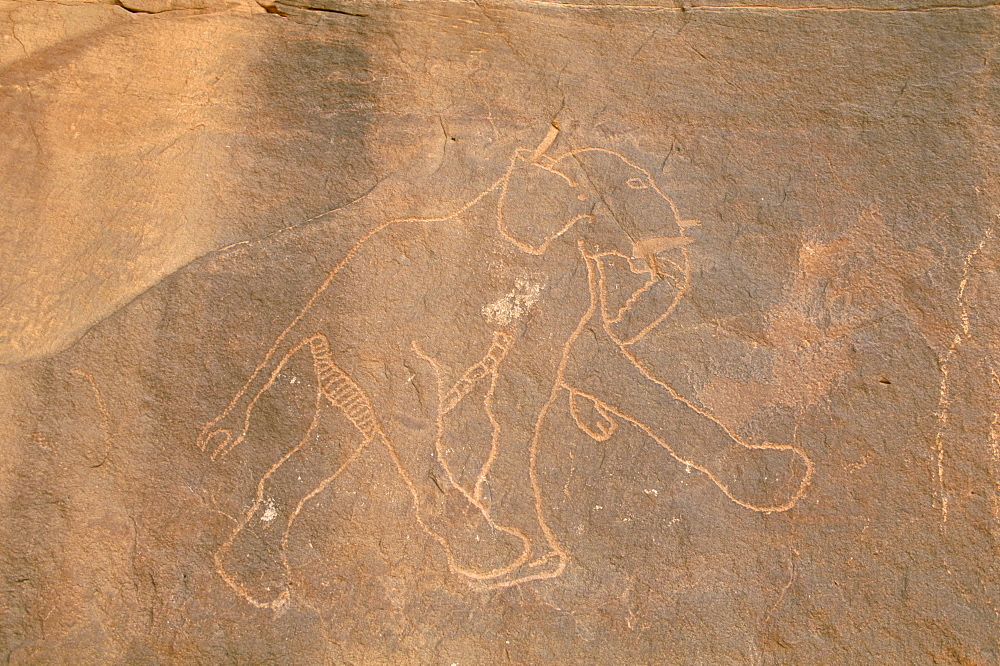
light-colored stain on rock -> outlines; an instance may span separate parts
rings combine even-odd
[[[541,284],[533,283],[523,278],[518,278],[515,282],[512,290],[501,298],[483,307],[482,313],[490,323],[504,328],[511,323],[524,317],[528,312],[539,300],[542,288]]]

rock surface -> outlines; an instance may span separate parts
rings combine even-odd
[[[740,3],[381,0],[130,0],[115,4],[0,1],[0,644],[9,663],[996,663],[1000,658],[1000,422],[997,7],[976,2]]]

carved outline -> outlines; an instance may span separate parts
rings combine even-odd
[[[304,346],[322,338],[324,349],[330,349],[325,337],[318,333],[302,340],[285,353],[244,411],[242,432],[233,440],[230,432],[211,429],[231,413],[272,358],[277,349],[335,279],[339,272],[369,239],[392,224],[410,222],[448,222],[472,208],[498,189],[497,223],[500,234],[526,254],[543,254],[552,242],[589,215],[579,215],[539,245],[526,244],[509,233],[504,223],[503,206],[511,176],[519,161],[530,157],[532,163],[564,178],[572,186],[574,181],[554,167],[562,160],[591,150],[610,154],[641,173],[652,188],[669,204],[681,233],[679,237],[644,239],[634,246],[647,251],[645,271],[635,266],[634,259],[618,252],[587,254],[581,241],[577,246],[587,270],[590,305],[563,347],[553,387],[536,419],[530,448],[529,475],[539,525],[551,551],[527,565],[536,567],[556,557],[559,563],[551,570],[499,580],[525,564],[531,553],[531,542],[521,531],[498,524],[482,500],[482,487],[497,453],[499,425],[491,409],[498,367],[512,342],[507,333],[498,330],[483,360],[469,368],[456,384],[445,391],[439,364],[413,341],[413,351],[433,367],[438,377],[439,402],[435,448],[450,485],[473,504],[493,528],[514,535],[525,545],[520,556],[507,566],[481,573],[458,566],[447,539],[430,528],[421,517],[419,493],[406,470],[395,447],[373,417],[367,430],[351,419],[365,438],[347,460],[329,477],[301,499],[290,516],[281,541],[282,566],[291,575],[285,552],[291,527],[306,503],[326,488],[374,439],[381,439],[413,499],[415,517],[422,530],[442,545],[451,571],[462,576],[481,589],[500,589],[560,576],[570,558],[546,520],[537,466],[542,428],[549,411],[565,390],[570,400],[570,412],[580,429],[597,441],[607,441],[618,427],[612,416],[627,421],[647,434],[676,460],[705,474],[731,501],[744,508],[763,513],[788,511],[801,499],[814,474],[814,464],[802,448],[794,445],[746,442],[703,407],[699,407],[652,373],[629,349],[672,314],[690,286],[691,276],[686,228],[698,224],[697,220],[683,220],[673,200],[661,190],[648,172],[615,151],[592,146],[566,151],[558,160],[543,154],[554,142],[559,128],[553,124],[537,150],[530,152],[526,149],[516,150],[505,173],[484,191],[448,215],[429,218],[394,218],[381,223],[362,236],[330,272],[287,327],[281,333],[222,413],[204,426],[196,442],[203,451],[220,432],[224,435],[211,454],[213,461],[223,457],[243,441],[256,401],[274,384],[288,360]],[[807,468],[794,495],[783,504],[759,506],[739,499],[707,468],[680,456],[645,423],[565,382],[565,370],[574,344],[599,310],[604,330],[641,374],[693,411],[719,426],[733,441],[748,449],[791,451],[800,457]],[[474,384],[488,376],[491,382],[483,402],[493,429],[490,453],[471,492],[456,481],[442,450],[443,418],[471,389]],[[662,275],[655,260],[657,249],[680,249],[685,265],[673,264],[684,277],[666,274],[678,289],[672,301],[664,312],[633,336],[621,338],[611,328]],[[222,559],[236,537],[262,505],[265,481],[307,441],[318,423],[322,406],[324,374],[317,366],[317,406],[306,436],[267,471],[258,484],[256,501],[215,557],[218,572],[228,585],[255,607],[278,609],[286,603],[290,594],[287,588],[272,602],[257,601],[223,569]],[[607,311],[606,277],[602,259],[611,255],[627,259],[634,273],[649,272],[651,277],[612,318]],[[582,422],[572,400],[585,397],[609,423],[606,430],[594,431]],[[350,417],[346,407],[329,401]],[[498,345],[503,353],[492,354]]]

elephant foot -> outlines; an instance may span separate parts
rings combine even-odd
[[[474,589],[481,591],[488,591],[508,588],[531,582],[547,580],[559,577],[564,571],[569,559],[566,552],[559,550],[552,550],[541,556],[526,562],[506,573],[488,580],[478,581],[473,584]]]
[[[445,549],[449,567],[454,572],[472,581],[483,581],[505,575],[525,563],[530,555],[530,540],[517,529],[496,523],[484,507],[471,501],[467,496],[456,490],[449,490],[444,496],[436,498],[434,514],[425,516],[425,525]]]
[[[813,469],[813,463],[800,448],[778,444],[764,444],[757,448],[742,448],[733,452],[707,472],[730,499],[743,507],[762,512],[778,512],[790,509],[797,503],[811,480]]]
[[[273,502],[268,502],[255,510],[253,516],[231,536],[229,540],[217,551],[215,557],[218,573],[237,593],[250,603],[260,608],[279,609],[289,598],[289,573],[283,554],[283,532],[288,521],[279,518]]]

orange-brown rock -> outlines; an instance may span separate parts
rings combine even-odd
[[[996,535],[1000,529],[1000,360],[998,349],[997,6],[884,0],[808,4],[413,0],[122,0],[119,4],[0,1],[0,588],[0,652],[10,663],[995,663],[1000,656]]]

